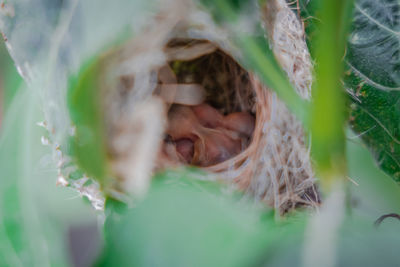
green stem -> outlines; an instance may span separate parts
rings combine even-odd
[[[315,42],[313,43],[316,53],[316,80],[312,88],[313,98],[313,102],[311,118],[312,152],[313,158],[317,166],[317,170],[318,174],[321,178],[321,182],[324,192],[329,192],[335,180],[345,177],[346,173],[345,144],[345,133],[344,131],[346,118],[345,105],[345,97],[343,89],[340,82],[343,72],[343,60],[348,29],[352,1],[344,0],[323,0],[321,7],[321,16],[322,20],[321,27]]]

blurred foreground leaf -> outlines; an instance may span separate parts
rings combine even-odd
[[[190,174],[174,173],[166,173],[156,177],[151,189],[145,200],[132,209],[128,209],[124,214],[115,214],[108,217],[105,225],[107,245],[100,266],[252,266],[262,259],[267,247],[273,246],[277,242],[277,238],[290,237],[289,232],[279,228],[274,221],[273,215],[269,213],[263,216],[263,212],[247,202],[223,192],[221,188],[210,182],[197,181],[190,178]],[[303,226],[296,226],[299,230]]]
[[[366,217],[371,221],[373,221],[384,214],[391,213],[400,213],[400,188],[392,178],[381,170],[374,162],[374,158],[362,142],[362,140],[354,138],[355,134],[348,131],[349,139],[347,143],[347,152],[349,175],[350,179],[355,183],[349,183],[349,188],[353,206],[352,212],[357,215]]]
[[[1,39],[0,41],[0,100],[1,102],[0,107],[4,107],[2,111],[6,111],[21,84],[22,80],[21,76],[19,75],[7,50],[4,43]]]
[[[63,228],[61,224],[56,224],[43,203],[49,203],[49,199],[42,199],[46,185],[42,185],[43,179],[34,179],[38,177],[37,172],[41,156],[37,146],[41,146],[39,127],[35,125],[37,118],[37,98],[32,90],[20,89],[9,109],[3,125],[3,129],[0,141],[0,266],[66,266],[67,262]]]
[[[333,266],[340,267],[356,266],[373,267],[379,266],[392,267],[398,266],[400,260],[400,256],[397,248],[400,241],[400,235],[398,230],[400,227],[400,222],[384,222],[378,230],[373,226],[373,222],[363,220],[359,218],[355,218],[347,217],[338,233],[336,246],[335,265]],[[275,253],[270,255],[263,266],[280,266],[284,267],[291,266],[304,266],[302,263],[303,251],[302,240],[301,236],[297,236],[292,241],[283,240],[279,243],[277,243]],[[320,240],[324,242],[323,235]],[[320,251],[315,251],[316,255]]]
[[[118,205],[108,206],[109,215],[105,223],[106,245],[103,255],[97,266],[270,266],[302,266],[305,218],[304,213],[300,213],[296,216],[288,216],[284,222],[275,222],[272,214],[256,208],[238,196],[228,194],[212,183],[193,180],[190,173],[174,173],[170,172],[157,176],[147,197],[132,209],[122,208]],[[358,215],[352,216],[348,215],[338,235],[336,266],[397,266],[400,256],[396,253],[397,245],[400,241],[400,223],[395,221],[385,221],[378,230],[373,226],[374,218],[363,218]]]
[[[106,172],[106,151],[105,130],[103,114],[103,110],[101,106],[101,88],[102,70],[101,65],[98,60],[94,60],[83,66],[79,74],[71,79],[70,86],[68,93],[68,102],[71,119],[76,128],[76,132],[73,138],[72,145],[72,152],[76,158],[78,164],[88,175],[93,176],[103,182]]]

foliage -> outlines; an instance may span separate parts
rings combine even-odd
[[[0,90],[2,90],[3,98],[2,104],[0,106],[4,105],[2,112],[6,112],[11,102],[22,82],[22,79],[16,70],[11,58],[6,49],[5,44],[0,42],[0,60],[1,64],[0,65]]]
[[[108,216],[105,227],[107,244],[100,266],[126,265],[147,266],[243,266],[256,261],[261,257],[266,246],[272,246],[272,241],[277,238],[277,234],[272,231],[274,227],[273,216],[269,215],[263,220],[260,219],[260,212],[246,202],[240,203],[237,197],[222,194],[223,190],[213,183],[193,180],[190,172],[185,174],[179,171],[161,174],[156,177],[151,189],[146,198],[133,209],[126,210],[120,214],[115,212]]]
[[[396,1],[371,1],[363,0],[356,3],[355,12],[352,32],[349,41],[346,59],[348,68],[344,85],[349,89],[352,100],[350,123],[355,132],[359,133],[374,155],[381,168],[400,183],[400,36],[400,3]]]
[[[349,108],[350,116],[349,122],[353,130],[359,134],[374,156],[379,166],[399,182],[400,168],[400,124],[399,59],[400,52],[399,47],[399,14],[400,4],[395,0],[381,0],[377,1],[359,0],[356,1],[351,31],[347,47],[345,76],[343,80],[344,86],[347,90],[351,104]],[[320,30],[321,24],[321,15],[318,11],[319,1],[301,1],[302,15],[305,20],[306,29],[311,51],[315,50],[311,43]]]
[[[101,65],[96,61],[90,63],[83,67],[79,76],[72,79],[71,83],[71,88],[68,92],[68,103],[72,121],[77,129],[71,145],[73,154],[76,158],[78,165],[90,175],[96,177],[98,180],[103,181],[107,171],[105,128],[103,124],[103,113],[100,102],[101,96],[101,83],[100,79],[102,71]]]
[[[40,135],[43,131],[39,132],[40,128],[34,124],[37,117],[37,97],[33,96],[33,92],[22,88],[17,94],[7,113],[7,118],[2,126],[5,127],[0,140],[0,249],[0,266],[66,266],[67,259],[65,254],[63,224],[52,218],[52,212],[45,204],[47,200],[42,198],[49,197],[49,194],[41,195],[46,185],[39,184],[42,179],[32,179],[45,175],[36,166],[40,164],[40,157],[43,153],[40,143],[31,141],[40,139]]]
[[[97,266],[208,266],[301,266],[304,238],[304,229],[307,219],[307,213],[290,214],[284,221],[276,221],[271,211],[258,208],[237,195],[221,194],[224,188],[210,183],[193,179],[191,172],[173,171],[158,175],[145,199],[136,205],[134,209],[122,208],[115,209],[115,203],[111,202],[108,208],[108,214],[105,226],[106,246]],[[396,266],[399,259],[395,244],[400,241],[400,235],[396,234],[398,225],[384,222],[378,232],[371,222],[359,216],[348,216],[339,233],[337,262],[339,266],[375,266],[382,261],[387,266]]]

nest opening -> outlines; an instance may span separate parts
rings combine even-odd
[[[190,100],[178,95],[169,103],[168,116],[168,124],[163,145],[163,153],[170,162],[201,167],[210,167],[230,160],[248,148],[253,139],[257,112],[256,107],[256,94],[254,84],[250,74],[243,68],[228,54],[218,47],[206,40],[180,39],[173,39],[165,46],[165,52],[170,59],[167,64],[159,68],[158,83],[158,93],[163,94],[162,90],[169,88],[168,93],[182,94],[191,93]],[[171,90],[171,84],[176,85],[175,89]]]

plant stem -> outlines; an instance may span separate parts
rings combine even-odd
[[[344,91],[340,82],[343,72],[343,59],[345,51],[345,47],[352,4],[352,0],[324,0],[321,6],[321,16],[322,20],[321,27],[315,42],[313,43],[316,53],[316,80],[312,87],[313,101],[311,119],[312,151],[313,158],[316,164],[318,174],[321,179],[322,188],[325,193],[329,192],[335,179],[344,179],[346,172],[345,145],[345,123],[346,119]]]

